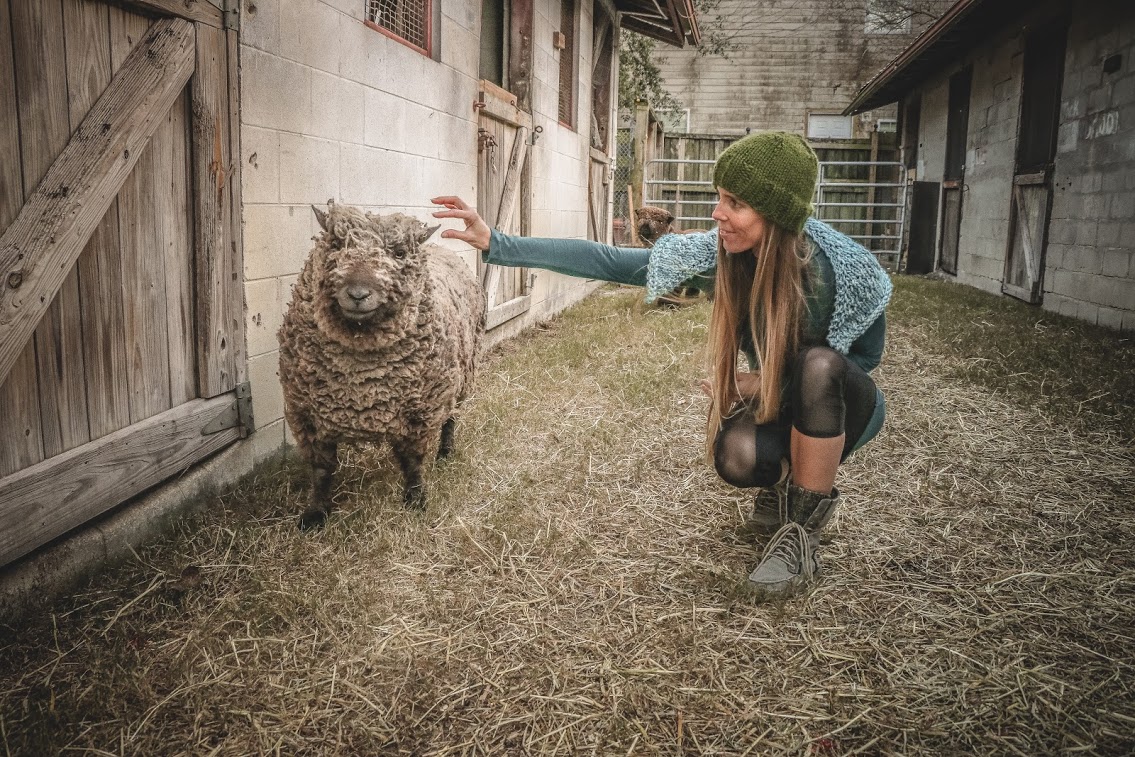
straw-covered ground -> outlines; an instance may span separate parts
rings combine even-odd
[[[459,453],[433,470],[433,497],[426,515],[401,510],[398,478],[380,450],[349,450],[337,497],[341,509],[324,532],[312,537],[295,529],[307,488],[306,472],[294,462],[264,467],[171,537],[71,597],[35,609],[0,633],[0,741],[9,754],[419,754],[1120,754],[1135,751],[1135,450],[1134,347],[1118,335],[945,283],[902,279],[891,311],[890,344],[877,376],[889,399],[888,426],[840,474],[845,500],[826,549],[827,575],[811,594],[779,605],[756,605],[737,588],[758,555],[742,524],[751,495],[722,486],[702,461],[703,401],[692,384],[700,374],[708,307],[643,310],[637,290],[608,290],[490,355],[459,431]]]

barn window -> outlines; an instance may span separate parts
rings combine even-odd
[[[575,12],[576,0],[561,0],[561,35],[556,38],[556,45],[560,47],[558,120],[564,125],[575,128],[575,93],[576,67]]]
[[[387,35],[427,55],[431,54],[432,29],[433,11],[432,7],[434,0],[366,0],[365,22],[369,27]]]
[[[908,34],[911,29],[911,19],[913,12],[909,2],[901,0],[868,0],[866,12],[865,34]]]

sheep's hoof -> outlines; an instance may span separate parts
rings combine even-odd
[[[426,497],[423,488],[407,489],[404,493],[404,507],[409,510],[424,511],[426,508]]]
[[[301,516],[298,525],[300,530],[305,532],[323,528],[326,522],[328,515],[327,510],[313,508],[304,512]]]

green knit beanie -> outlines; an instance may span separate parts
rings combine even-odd
[[[797,134],[774,131],[751,134],[728,146],[719,156],[714,169],[714,185],[732,193],[750,205],[766,219],[789,231],[800,234],[806,220],[813,212],[812,202],[818,175],[818,158],[810,146]]]

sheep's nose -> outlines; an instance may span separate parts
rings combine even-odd
[[[350,287],[347,291],[348,296],[352,299],[358,302],[362,302],[370,296],[371,292],[369,288],[358,286]]]

